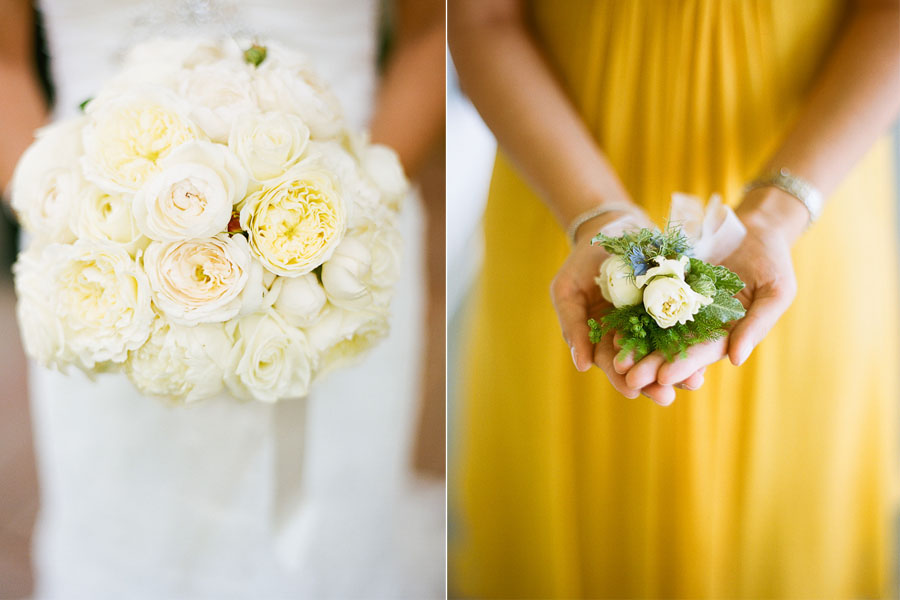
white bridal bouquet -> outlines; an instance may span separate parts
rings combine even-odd
[[[409,187],[395,153],[349,130],[337,101],[303,57],[278,45],[253,45],[243,51],[234,41],[160,40],[137,45],[126,59],[123,70],[82,106],[83,115],[44,127],[18,164],[12,183],[12,202],[30,239],[15,266],[19,322],[27,354],[44,365],[62,370],[72,364],[90,374],[123,369],[140,392],[187,403],[216,395],[226,389],[236,398],[269,402],[306,395],[313,379],[362,353],[388,332],[388,310],[399,269],[398,209]]]

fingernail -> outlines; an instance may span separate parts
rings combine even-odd
[[[576,357],[575,350],[574,346],[570,348],[570,350],[573,362],[577,370],[580,370],[578,366],[578,363]]]
[[[738,366],[742,365],[749,357],[752,351],[752,347],[744,349],[740,354],[738,362]]]

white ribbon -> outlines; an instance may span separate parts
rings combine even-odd
[[[738,248],[746,234],[746,228],[731,208],[723,204],[720,196],[714,193],[704,209],[702,201],[694,196],[676,192],[672,194],[669,221],[670,225],[678,225],[691,241],[694,256],[709,263],[718,264]]]

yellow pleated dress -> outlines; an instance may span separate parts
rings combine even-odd
[[[569,252],[566,238],[549,211],[500,152],[496,161],[484,223],[486,244],[484,263],[469,319],[461,410],[455,415],[456,451],[451,457],[449,578],[453,596],[488,598],[896,598],[900,401],[898,335],[898,288],[893,147],[887,136],[873,147],[830,198],[824,216],[796,244],[793,255],[799,290],[793,305],[745,365],[735,368],[724,360],[708,369],[702,390],[680,393],[670,408],[619,396],[598,369],[576,373],[549,300],[549,283]],[[569,0],[530,3],[534,34],[577,109],[636,201],[661,225],[674,190],[706,197],[718,191],[733,206],[786,132],[846,19],[846,3],[832,0]]]

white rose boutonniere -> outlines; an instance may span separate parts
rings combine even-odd
[[[601,264],[599,276],[594,279],[601,290],[603,297],[617,308],[634,305],[640,303],[642,298],[642,292],[635,283],[635,279],[629,263],[622,256],[614,255],[608,258]]]

